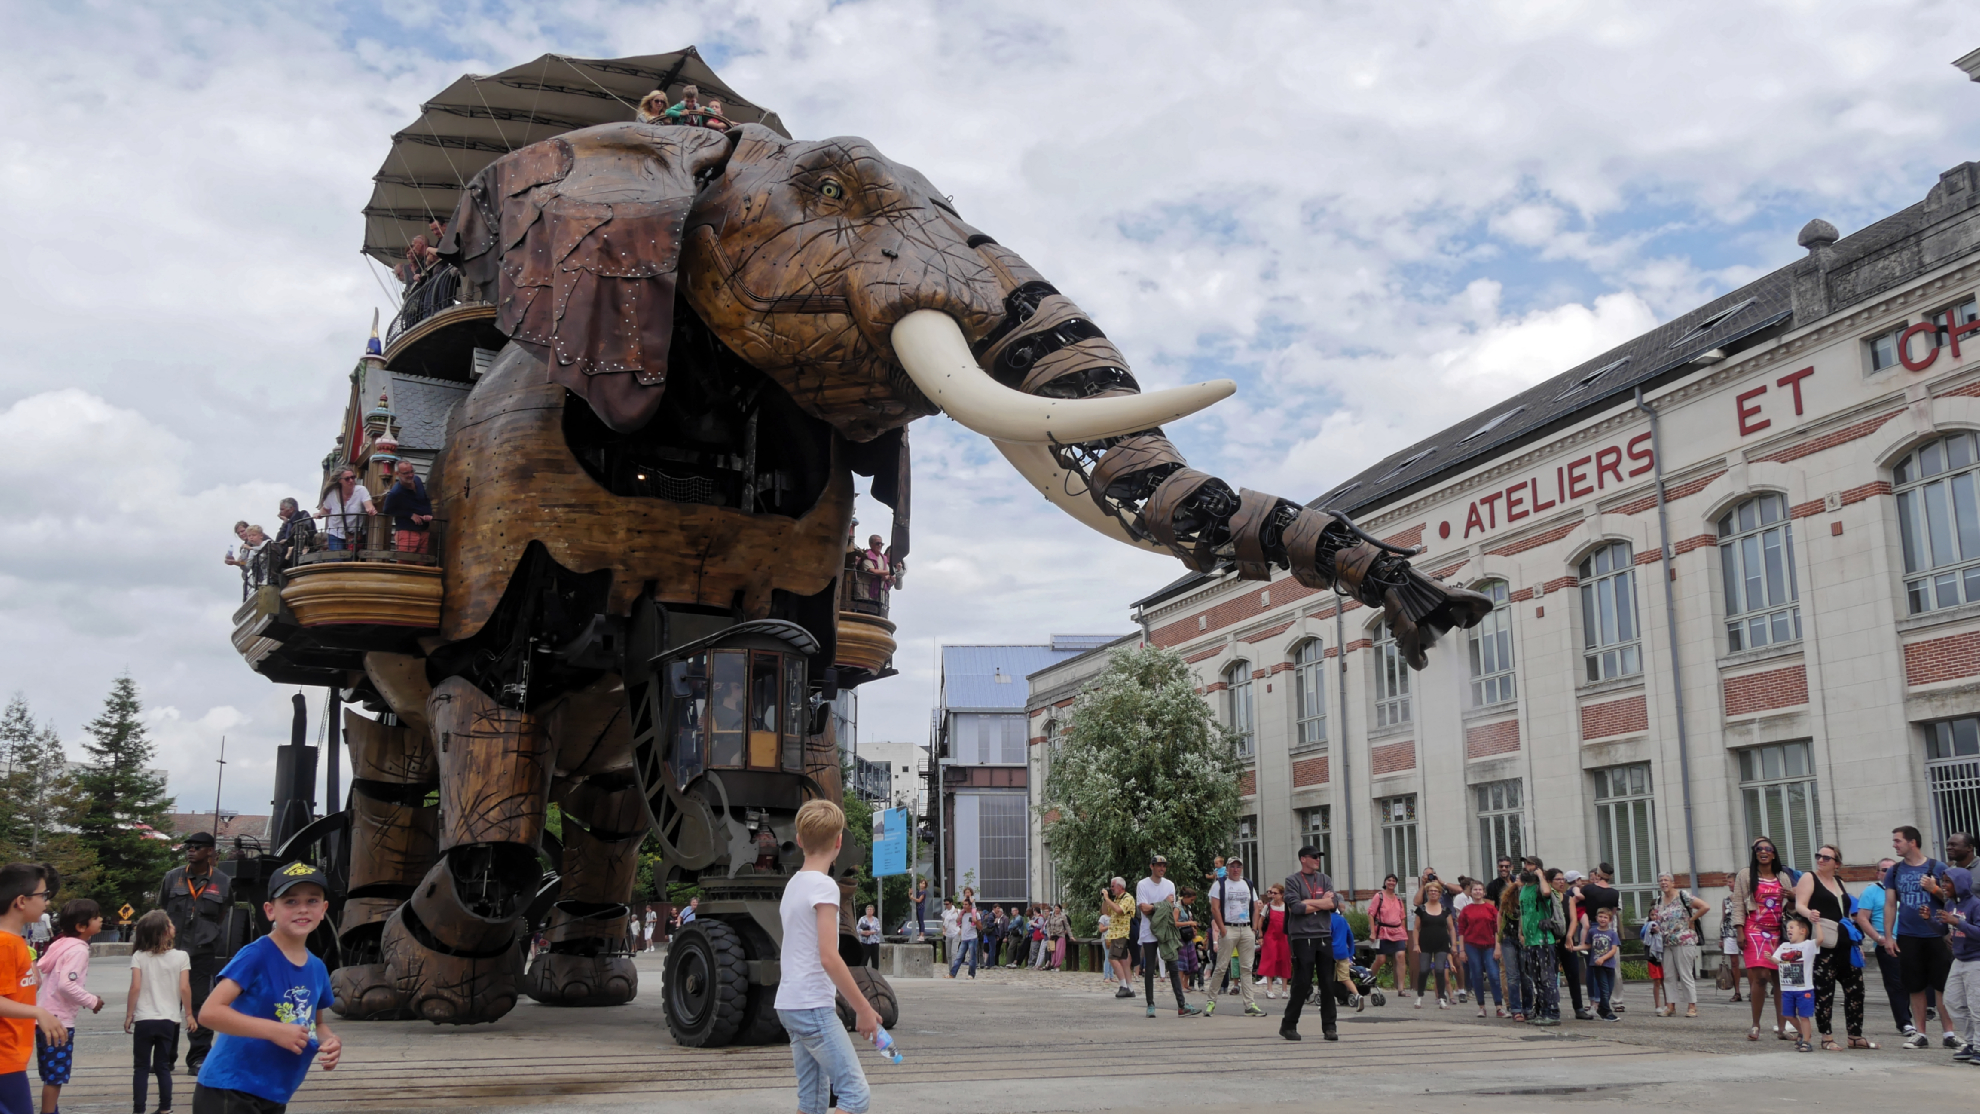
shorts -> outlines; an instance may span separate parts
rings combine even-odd
[[[23,1070],[0,1075],[0,1114],[35,1114],[37,1108],[32,1097],[27,1079],[27,1071]]]
[[[1791,990],[1781,992],[1781,1010],[1784,1018],[1805,1018],[1814,1016],[1815,1008],[1815,993],[1811,990]]]
[[[1107,951],[1109,958],[1117,960],[1126,960],[1129,956],[1129,942],[1126,936],[1111,938],[1107,940]]]
[[[1943,993],[1953,962],[1949,944],[1944,937],[1898,936],[1900,978],[1906,994],[1918,994],[1931,990]]]
[[[776,1010],[790,1038],[797,1083],[799,1114],[826,1114],[833,1106],[833,1095],[837,1097],[836,1108],[846,1114],[865,1114],[869,1106],[869,1090],[850,1037],[834,1006],[797,1010]]]
[[[1334,977],[1337,982],[1345,984],[1352,984],[1352,961],[1347,959],[1336,959],[1335,964]]]
[[[37,1074],[44,1085],[63,1086],[70,1082],[72,1073],[75,1031],[72,1027],[67,1030],[67,1041],[59,1047],[50,1046],[38,1026],[36,1030],[36,1048]]]
[[[1404,954],[1407,949],[1407,940],[1380,940],[1376,942],[1377,954],[1387,956]]]
[[[393,546],[396,552],[423,554],[430,553],[430,532],[423,529],[396,529],[393,536],[394,540]]]
[[[1649,980],[1658,981],[1664,978],[1664,969],[1661,963],[1655,961],[1651,961],[1647,963],[1648,971]]]
[[[192,1104],[192,1114],[284,1114],[287,1103],[279,1103],[245,1091],[216,1088],[196,1084]]]

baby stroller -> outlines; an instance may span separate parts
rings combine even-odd
[[[1363,1009],[1364,1001],[1377,1006],[1385,1006],[1386,998],[1381,988],[1377,986],[1373,971],[1367,966],[1357,963],[1351,963],[1349,967],[1350,982],[1352,989],[1347,995],[1346,1004],[1357,1010]]]

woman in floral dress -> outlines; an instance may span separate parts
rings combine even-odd
[[[1761,836],[1751,844],[1749,865],[1737,874],[1732,889],[1734,922],[1738,929],[1747,978],[1752,1024],[1747,1040],[1758,1041],[1760,1021],[1770,986],[1773,990],[1776,1017],[1775,1034],[1779,1040],[1794,1040],[1793,1028],[1785,1024],[1780,996],[1778,968],[1772,957],[1774,949],[1780,945],[1782,920],[1792,907],[1794,880],[1782,869],[1774,842]]]

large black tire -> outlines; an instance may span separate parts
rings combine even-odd
[[[662,995],[668,1028],[676,1042],[685,1047],[712,1048],[730,1044],[745,1020],[748,991],[746,956],[741,939],[731,926],[711,919],[697,921],[684,928],[670,941],[663,971]]]
[[[880,1017],[882,1026],[891,1030],[897,1025],[899,1013],[896,996],[887,980],[870,967],[849,967],[849,973]],[[855,1027],[856,1014],[842,994],[836,997],[835,1004],[842,1021],[849,1030]]]
[[[732,1043],[739,1045],[764,1045],[788,1043],[789,1037],[774,1009],[777,987],[751,985],[749,989],[744,1021],[737,1032]]]

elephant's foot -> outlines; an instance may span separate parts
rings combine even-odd
[[[400,1020],[415,1016],[406,1010],[405,1001],[386,963],[378,962],[339,967],[331,976],[333,992],[332,1009],[342,1017],[351,1020]]]
[[[611,1006],[630,1002],[637,995],[638,979],[633,959],[629,956],[587,956],[546,951],[539,954],[530,966],[524,984],[525,992],[536,1001],[552,1006]]]
[[[387,924],[382,943],[386,969],[405,1015],[423,1018],[436,1024],[471,1024],[492,1022],[507,1014],[517,1002],[523,971],[523,955],[519,936],[512,935],[506,944],[491,952],[452,955],[436,946],[415,916],[408,918],[408,906],[395,913]]]

